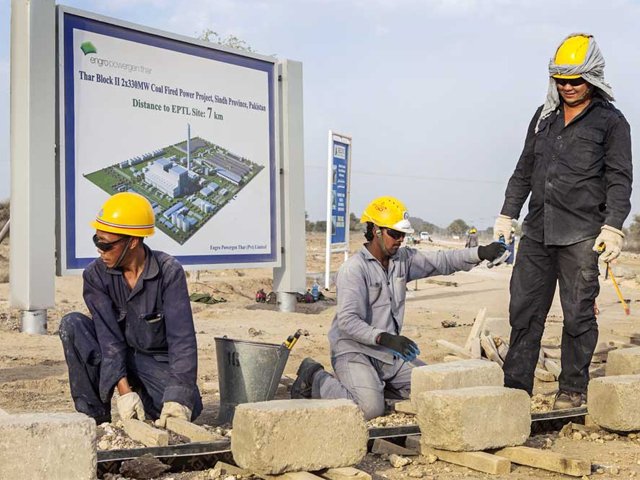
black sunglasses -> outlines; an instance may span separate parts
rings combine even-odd
[[[574,86],[574,87],[582,85],[587,82],[582,78],[581,77],[579,78],[568,79],[560,78],[554,78],[556,84],[562,86],[569,84],[570,86]]]
[[[395,240],[397,240],[405,237],[406,234],[403,232],[387,228],[386,227],[387,234],[392,238]]]
[[[96,247],[100,250],[104,252],[107,252],[114,248],[116,244],[117,244],[129,237],[125,236],[124,236],[112,242],[106,242],[100,241],[96,233],[93,237],[93,242]]]

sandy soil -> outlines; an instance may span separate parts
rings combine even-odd
[[[335,290],[324,292],[330,300],[308,305],[300,304],[300,313],[279,313],[275,305],[256,304],[253,297],[258,289],[271,290],[271,271],[266,269],[204,271],[188,277],[191,292],[205,292],[228,300],[217,305],[192,304],[199,346],[199,385],[203,393],[205,410],[197,423],[214,424],[219,402],[214,337],[224,335],[234,338],[279,343],[299,328],[309,330],[309,336],[301,338],[292,351],[285,373],[294,376],[301,359],[311,356],[326,365],[330,365],[326,335],[335,311]],[[56,279],[56,306],[48,312],[48,336],[31,336],[19,333],[19,312],[10,308],[8,274],[9,247],[6,239],[0,246],[0,354],[0,407],[10,412],[56,412],[73,411],[63,354],[57,331],[61,316],[72,310],[87,311],[81,298],[81,277],[65,277]],[[462,272],[446,278],[457,286],[420,280],[409,285],[404,333],[417,342],[426,362],[440,362],[447,353],[436,345],[436,340],[443,339],[463,345],[477,311],[482,307],[487,307],[489,317],[506,317],[508,308],[508,284],[512,267],[503,266],[489,270],[483,265],[469,272]],[[556,434],[530,440],[552,450],[576,456],[619,470],[617,476],[608,469],[598,478],[631,478],[640,472],[640,442],[634,437],[624,436],[598,441],[589,437],[583,439],[565,438]],[[637,303],[640,299],[640,290],[635,278],[640,269],[640,258],[636,255],[623,255],[617,267],[619,282],[626,298],[631,300],[632,315],[626,317],[610,282],[601,277],[602,290],[598,300],[601,341],[622,339],[640,329],[635,325]],[[489,476],[441,462],[409,465],[400,469],[393,468],[382,457],[369,455],[360,467],[392,479],[408,477],[429,479],[484,478]],[[308,235],[307,266],[309,286],[324,269],[324,236]],[[557,298],[549,315],[545,338],[560,337],[562,314]],[[563,478],[559,475],[523,467],[515,467],[508,478]],[[419,247],[425,249],[454,248],[462,245],[436,241]],[[558,387],[554,382],[536,385],[536,393],[548,394]],[[332,269],[336,270],[343,259],[342,255],[333,255]],[[350,250],[357,251],[362,241],[355,234]],[[455,321],[460,327],[442,328],[443,320]],[[200,478],[177,476],[171,478]]]

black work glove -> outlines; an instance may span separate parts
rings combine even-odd
[[[418,347],[413,341],[406,337],[398,335],[394,335],[384,332],[378,336],[377,343],[395,352],[399,356],[406,361],[411,361],[415,359],[420,352]]]
[[[507,247],[504,242],[494,242],[490,244],[485,246],[478,246],[478,255],[481,260],[485,260],[492,261],[498,258],[506,251]]]

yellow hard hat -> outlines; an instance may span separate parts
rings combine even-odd
[[[94,221],[91,222],[91,226],[97,230],[113,233],[137,237],[146,237],[154,234],[154,227],[155,219],[153,210],[151,204],[144,196],[131,192],[122,192],[112,196],[103,204]]]
[[[405,206],[402,202],[395,198],[390,196],[384,196],[375,199],[366,207],[361,217],[361,223],[371,222],[379,227],[389,228],[395,230],[409,234],[415,233],[409,221],[409,215]]]
[[[471,234],[477,233],[477,229],[474,227],[472,227],[469,231],[470,235]]]
[[[581,65],[584,63],[589,48],[590,36],[582,35],[578,35],[567,38],[557,49],[554,59],[554,63],[557,65]],[[580,78],[580,75],[568,75],[556,74],[552,77],[562,79],[571,79]]]

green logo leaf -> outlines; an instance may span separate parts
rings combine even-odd
[[[84,54],[85,55],[92,53],[97,53],[97,50],[93,44],[89,41],[86,41],[82,43],[80,47]]]

